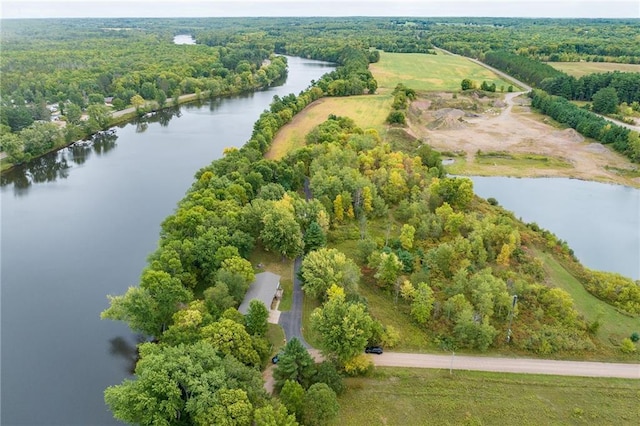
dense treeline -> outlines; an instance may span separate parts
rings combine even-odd
[[[286,58],[273,55],[273,50],[259,49],[249,41],[231,41],[223,47],[191,46],[175,45],[166,33],[154,33],[134,28],[106,28],[89,30],[80,25],[81,19],[70,32],[75,35],[60,39],[46,40],[37,32],[30,37],[23,34],[12,20],[3,31],[13,43],[4,46],[0,64],[3,75],[0,88],[3,94],[0,115],[0,150],[6,153],[11,164],[19,164],[51,150],[105,129],[111,125],[110,112],[133,105],[141,115],[149,104],[151,108],[163,108],[170,97],[174,106],[181,94],[196,94],[198,98],[224,96],[268,87],[286,76]],[[27,23],[28,28],[34,27],[33,23]]]
[[[616,72],[596,73],[588,74],[576,79],[575,77],[564,74],[552,77],[542,82],[537,86],[551,94],[565,97],[572,100],[593,101],[595,96],[600,90],[608,88],[614,89],[615,96],[610,96],[612,105],[617,105],[624,102],[630,105],[635,102],[636,103],[640,102],[640,73],[631,73],[615,71]],[[602,111],[605,112],[616,112],[614,111]]]
[[[616,108],[618,104],[625,102],[630,105],[635,102],[640,102],[640,73],[609,72],[588,74],[578,78],[573,77],[546,64],[524,56],[504,51],[491,51],[484,54],[484,62],[515,77],[547,92],[553,95],[561,96],[571,100],[592,101],[595,95],[602,89],[611,88],[615,90],[615,97],[609,96],[611,102]],[[614,111],[595,111],[609,113]]]
[[[527,57],[504,51],[489,51],[484,56],[484,62],[535,87],[539,87],[542,81],[546,79],[558,78],[566,74],[548,65]]]
[[[506,50],[542,61],[578,61],[640,63],[640,47],[636,41],[640,31],[637,19],[565,19],[449,18],[440,20],[437,26],[432,26],[428,41],[435,45],[462,55],[481,59],[487,51]]]
[[[542,90],[533,90],[530,94],[533,107],[548,115],[557,121],[573,128],[583,135],[594,139],[604,144],[611,144],[615,150],[628,157],[633,161],[640,161],[640,138],[638,133],[617,125],[589,111],[578,107],[562,97],[550,95]]]

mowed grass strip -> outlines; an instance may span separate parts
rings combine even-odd
[[[640,414],[638,380],[549,376],[457,371],[450,375],[448,370],[411,369],[405,368],[377,368],[372,377],[346,379],[347,389],[339,398],[340,413],[333,425],[474,425],[607,424],[628,425],[635,424]]]
[[[386,127],[385,122],[387,116],[391,110],[391,106],[393,99],[390,95],[364,95],[360,96],[323,98],[313,103],[294,117],[292,121],[279,130],[272,142],[270,150],[265,154],[266,158],[276,160],[281,159],[289,152],[305,145],[305,137],[312,129],[326,120],[330,114],[351,117],[358,126],[364,129],[374,128],[382,135]]]
[[[489,84],[494,83],[499,91],[501,86],[506,90],[511,83],[504,80],[489,70],[478,65],[462,57],[439,53],[435,55],[412,53],[395,53],[381,52],[379,63],[370,64],[370,70],[378,82],[378,87],[384,90],[394,88],[399,83],[418,91],[460,91],[462,79],[468,78],[480,85],[484,80]]]
[[[640,72],[640,64],[625,64],[617,63],[595,62],[548,62],[547,64],[557,69],[575,77],[578,78],[584,75],[594,73],[601,73],[617,71],[626,72]]]

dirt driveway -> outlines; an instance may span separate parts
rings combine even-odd
[[[426,142],[439,151],[464,152],[466,161],[465,174],[520,176],[538,177],[543,176],[568,177],[614,183],[640,187],[640,178],[626,176],[619,170],[633,170],[636,166],[624,157],[596,141],[587,140],[573,129],[560,130],[547,123],[549,119],[530,110],[529,101],[522,93],[507,93],[503,100],[476,100],[477,105],[483,103],[484,111],[478,113],[468,110],[449,108],[433,109],[433,99],[419,99],[412,104],[409,116],[409,133]],[[504,164],[477,164],[476,155],[479,150],[486,153],[502,151],[507,153],[544,155],[558,161],[559,166],[527,167]]]

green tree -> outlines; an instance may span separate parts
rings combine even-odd
[[[339,361],[344,362],[361,353],[372,335],[373,321],[363,304],[346,302],[344,290],[334,284],[329,291],[329,297],[322,307],[315,310],[311,317],[311,327],[319,333],[323,348],[326,353],[336,356]]]
[[[604,114],[612,114],[616,112],[618,107],[619,101],[618,97],[617,92],[614,87],[606,87],[597,91],[592,97],[592,110],[597,113]]]
[[[269,311],[261,301],[255,299],[250,301],[249,308],[245,317],[246,327],[247,331],[252,335],[264,336],[266,334],[268,327],[268,323]]]
[[[326,235],[323,230],[321,226],[314,220],[308,227],[304,235],[304,248],[307,253],[321,248],[326,245]]]
[[[305,388],[309,386],[315,373],[315,362],[308,352],[297,338],[293,338],[288,341],[283,350],[273,374],[275,381],[276,389],[281,390],[287,380],[291,380],[301,384]]]
[[[434,293],[427,283],[419,283],[415,291],[411,305],[411,314],[414,319],[421,324],[426,324],[430,319],[435,301]]]
[[[375,262],[376,272],[374,276],[382,286],[389,286],[394,284],[398,278],[403,267],[403,265],[395,253],[381,253],[377,256],[373,256],[377,258]]]
[[[106,129],[109,127],[111,119],[110,113],[108,108],[104,105],[96,104],[92,104],[87,107],[87,113],[89,118],[87,122],[87,127],[90,132],[95,132]]]
[[[229,319],[222,319],[218,321],[202,328],[202,336],[216,348],[221,354],[231,355],[244,364],[250,366],[260,366],[260,357],[253,346],[251,338],[243,325]]]
[[[254,412],[254,418],[255,426],[299,426],[294,415],[287,412],[287,409],[284,405],[276,403],[272,403],[256,409]]]
[[[68,103],[65,108],[65,116],[68,122],[72,124],[79,124],[82,114],[82,109],[77,105],[73,103]]]
[[[474,88],[474,82],[469,79],[463,79],[461,82],[461,88],[464,92],[464,90],[469,90]]]
[[[265,395],[259,371],[243,366],[232,360],[221,360],[214,347],[202,340],[192,345],[165,346],[161,344],[145,343],[139,346],[140,358],[136,366],[136,380],[125,379],[122,384],[105,389],[105,401],[117,419],[128,423],[146,425],[207,424],[249,425],[254,404],[263,403]]]
[[[288,412],[293,414],[297,419],[301,418],[304,407],[305,390],[297,381],[291,380],[286,380],[280,392],[280,400],[286,408]]]
[[[139,95],[135,94],[137,95],[132,96],[130,100],[130,104],[138,111],[140,111],[143,106],[144,108],[145,102],[145,101],[143,97]]]
[[[295,218],[294,214],[289,210],[280,206],[273,206],[275,207],[265,214],[262,219],[263,228],[260,233],[260,237],[266,249],[272,251],[276,252],[287,258],[294,258],[303,253],[304,244],[301,229]]]
[[[166,328],[171,324],[173,315],[179,309],[181,305],[189,303],[193,297],[190,291],[184,288],[179,279],[173,277],[166,272],[147,269],[143,273],[139,287],[130,287],[124,295],[118,296],[109,296],[110,306],[100,316],[107,319],[126,321],[132,330],[152,336],[159,337]]]
[[[316,374],[313,379],[315,383],[324,383],[328,385],[337,395],[341,394],[345,388],[342,377],[338,371],[335,363],[328,360],[326,360],[316,365]]]
[[[355,292],[360,278],[360,271],[355,263],[341,252],[335,249],[323,248],[308,253],[302,262],[300,275],[302,280],[302,288],[308,296],[315,298],[322,298],[326,297],[327,290],[333,285],[337,285],[343,288],[349,292]]]
[[[401,245],[405,250],[409,250],[413,248],[414,239],[415,235],[415,229],[412,225],[404,224],[401,229],[400,239]]]
[[[321,426],[326,425],[337,416],[339,410],[339,406],[335,392],[329,388],[325,383],[316,383],[309,388],[304,399],[304,409],[302,419],[304,424],[308,426]]]

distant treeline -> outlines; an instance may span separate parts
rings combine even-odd
[[[640,101],[640,73],[610,72],[589,74],[576,78],[556,69],[549,65],[524,56],[504,51],[494,51],[484,54],[484,62],[536,87],[546,91],[551,94],[561,96],[571,100],[592,101],[592,97],[600,90],[609,87],[615,89],[619,103],[625,102],[629,104]]]

